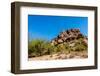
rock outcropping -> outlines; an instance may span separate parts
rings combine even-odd
[[[62,32],[55,38],[51,41],[52,46],[53,45],[57,45],[65,42],[69,42],[73,40],[77,40],[78,39],[83,38],[83,42],[86,43],[87,46],[88,40],[87,42],[88,38],[81,33],[79,29],[69,29],[71,30],[67,30]]]

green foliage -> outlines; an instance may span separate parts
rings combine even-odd
[[[54,48],[50,43],[44,40],[36,39],[38,40],[35,40],[29,41],[28,52],[29,56],[33,56],[33,57],[45,55],[51,54],[53,52]]]
[[[83,43],[83,39],[80,38],[80,39],[72,41],[73,42],[68,42],[56,45],[55,47],[55,45],[51,45],[51,43],[47,41],[39,39],[35,40],[33,40],[29,41],[28,47],[28,51],[29,57],[35,57],[44,55],[48,55],[60,52],[64,52],[64,53],[72,51],[86,51],[87,50],[87,46]],[[69,45],[72,44],[74,43],[74,45],[72,46]]]
[[[87,49],[87,47],[85,43],[84,43],[82,38],[81,38],[77,40],[77,43],[76,41],[74,48],[73,46],[73,51],[86,51]]]

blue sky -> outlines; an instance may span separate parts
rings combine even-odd
[[[81,33],[87,36],[88,36],[88,17],[82,17],[68,16],[57,16],[43,15],[28,15],[28,34],[29,40],[34,39],[43,39],[50,40],[54,38],[61,32],[65,30],[73,28],[77,28],[80,29]]]

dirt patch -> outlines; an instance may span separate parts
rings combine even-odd
[[[58,60],[63,59],[61,60],[66,59],[79,59],[88,58],[88,52],[86,51],[80,51],[82,52],[77,52],[63,53],[58,53],[50,55],[46,55],[42,56],[29,58],[29,61],[36,60]]]

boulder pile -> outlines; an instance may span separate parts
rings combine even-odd
[[[57,45],[65,42],[69,42],[76,39],[76,40],[82,38],[83,38],[83,42],[87,44],[88,41],[86,40],[88,40],[87,37],[82,34],[79,29],[71,29],[64,31],[60,33],[57,37],[51,40],[51,44],[53,45]]]

